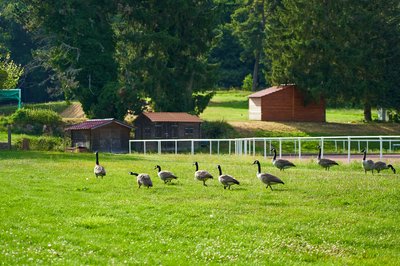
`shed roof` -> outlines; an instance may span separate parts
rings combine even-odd
[[[98,128],[112,123],[116,123],[120,125],[128,128],[132,128],[132,127],[124,123],[113,118],[108,118],[106,119],[91,119],[84,122],[67,127],[65,130],[90,130]]]
[[[201,123],[202,121],[199,117],[182,112],[147,112],[142,114],[145,116],[153,122],[184,122]]]
[[[280,86],[275,86],[262,90],[259,91],[252,94],[247,97],[251,98],[258,98],[283,90],[295,86],[293,85],[278,85]]]

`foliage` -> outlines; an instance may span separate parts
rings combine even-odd
[[[63,151],[65,150],[64,146],[64,139],[60,137],[48,136],[34,136],[31,135],[27,136],[21,136],[16,138],[12,145],[15,149],[19,150],[23,149],[23,143],[24,141],[28,141],[29,145],[29,150],[42,151]],[[13,137],[11,138],[14,138],[14,134]]]
[[[62,125],[62,120],[60,115],[53,111],[48,109],[29,109],[23,108],[16,111],[11,117],[11,121],[10,121],[13,125],[13,131],[19,133],[23,133],[37,135],[45,134],[54,135],[60,135],[62,131],[61,127]]]
[[[395,96],[400,95],[399,85],[398,64],[400,60],[399,35],[399,6],[396,1],[318,1],[295,0],[297,1],[282,1],[283,7],[279,8],[268,18],[267,37],[265,52],[271,60],[271,70],[266,77],[274,84],[294,83],[304,90],[309,97],[317,98],[323,96],[328,99],[344,99],[349,102],[363,103],[365,120],[371,121],[371,107],[379,105],[389,107],[388,95]]]
[[[218,121],[204,121],[201,126],[202,137],[205,138],[217,139],[228,138],[233,138],[237,137],[237,133],[235,131],[233,127],[226,122],[222,120]]]
[[[242,87],[243,90],[248,91],[252,91],[253,79],[252,75],[250,74],[249,74],[244,78],[243,82]]]
[[[344,163],[329,171],[322,170],[315,161],[295,160],[296,168],[282,172],[271,166],[270,158],[264,159],[260,156],[262,170],[280,177],[286,183],[273,191],[267,190],[255,176],[257,169],[252,163],[253,159],[246,156],[172,155],[122,155],[100,154],[100,162],[107,169],[107,176],[100,180],[93,176],[94,154],[43,152],[1,152],[0,201],[2,208],[0,230],[0,260],[5,264],[37,264],[52,265],[61,264],[82,265],[127,264],[200,265],[211,264],[259,265],[330,264],[354,265],[379,264],[396,265],[400,259],[400,255],[396,244],[400,233],[398,229],[399,214],[398,193],[399,179],[389,172],[365,176],[358,161],[350,164]],[[208,187],[203,187],[201,182],[194,180],[194,160],[199,161],[200,167],[217,176],[216,164],[220,164],[224,173],[234,175],[242,184],[226,191],[216,179],[208,181]],[[127,174],[128,171],[146,172],[151,175],[155,187],[148,189],[138,189],[134,177]],[[176,183],[166,186],[156,175],[155,164],[172,171],[179,177]]]
[[[120,22],[115,24],[118,40],[118,59],[124,72],[121,74],[125,84],[129,84],[130,89],[125,92],[140,96],[147,96],[151,98],[150,103],[154,111],[177,111],[186,112],[193,111],[198,112],[204,109],[204,105],[200,106],[195,106],[199,101],[193,95],[211,89],[215,79],[215,66],[208,63],[206,57],[210,47],[214,29],[217,23],[212,1],[182,1],[153,1],[131,2],[127,1],[126,5],[120,6],[121,17]]]
[[[15,64],[10,58],[10,55],[8,54],[4,57],[0,55],[0,89],[15,89],[17,85],[19,80],[23,73],[23,68],[19,65]]]

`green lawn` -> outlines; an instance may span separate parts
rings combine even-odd
[[[286,185],[276,186],[274,191],[267,190],[255,176],[257,167],[252,164],[254,157],[194,155],[122,155],[100,154],[100,162],[106,167],[107,175],[104,179],[96,179],[93,174],[94,154],[81,154],[42,152],[10,152],[0,151],[0,261],[6,265],[94,265],[125,264],[202,265],[206,264],[265,265],[321,264],[330,265],[397,265],[400,260],[400,214],[399,176],[386,172],[378,175],[364,174],[359,163],[343,164],[326,172],[310,161],[294,161],[298,167],[283,172],[271,167],[269,159],[260,158],[264,170],[280,177]],[[234,175],[242,184],[229,191],[223,189],[216,179],[208,181],[209,186],[205,187],[193,178],[195,160],[199,161],[199,166],[217,176],[216,163],[220,164],[225,173]],[[154,187],[138,189],[133,176],[128,175],[128,171],[146,172],[152,175]],[[155,164],[160,164],[164,170],[171,170],[180,178],[171,185],[164,185],[158,178],[154,169]]]
[[[218,91],[207,108],[201,115],[202,119],[213,121],[219,120],[230,121],[248,121],[248,96],[251,92],[231,90],[233,91]],[[363,109],[353,109],[337,108],[339,109],[328,108],[326,111],[326,116],[327,122],[338,123],[361,123],[363,120]],[[373,111],[373,119],[377,119],[377,112]]]

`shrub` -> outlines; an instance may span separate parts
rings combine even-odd
[[[206,121],[201,124],[202,137],[205,138],[233,138],[237,137],[237,134],[234,128],[226,122],[224,121]]]
[[[252,74],[249,74],[244,78],[242,86],[243,90],[248,91],[252,91],[253,79]]]
[[[30,150],[51,151],[64,151],[64,142],[63,138],[59,137],[43,136],[38,137],[32,136],[24,136],[24,137],[17,138],[13,145],[18,150],[22,149],[23,145],[23,140],[26,139],[29,141],[29,148]]]
[[[11,117],[11,122],[13,125],[13,131],[17,133],[31,134],[36,135],[46,134],[51,135],[60,136],[62,132],[62,119],[60,115],[53,111],[48,109],[27,109],[23,108],[16,111]]]

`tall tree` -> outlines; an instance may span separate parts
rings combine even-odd
[[[118,106],[111,99],[117,99],[117,64],[114,57],[115,51],[115,39],[110,21],[112,12],[116,9],[115,1],[100,1],[90,0],[86,1],[72,0],[63,0],[59,1],[53,0],[19,0],[20,6],[16,10],[16,14],[21,20],[25,27],[40,37],[41,49],[37,50],[36,57],[41,59],[44,66],[56,72],[66,94],[73,94],[82,104],[85,113],[90,116],[103,117],[118,113]],[[114,87],[112,97],[106,105],[99,106],[99,99],[104,98],[103,92],[110,96],[109,89]]]
[[[126,5],[119,5],[122,16],[116,25],[118,38],[122,41],[118,42],[118,57],[121,64],[122,73],[125,83],[129,85],[131,89],[125,92],[131,95],[141,95],[150,97],[153,108],[157,111],[193,111],[197,113],[201,112],[210,98],[212,94],[201,94],[211,88],[215,80],[213,72],[214,67],[207,62],[207,58],[217,20],[214,3],[210,0],[205,1],[195,0],[170,0],[164,1],[148,0],[140,1],[124,1]]]
[[[268,7],[267,8],[268,0],[247,0],[249,1],[244,1],[243,6],[235,10],[234,14],[232,16],[232,23],[234,30],[234,35],[237,36],[241,44],[245,49],[242,55],[244,58],[249,57],[253,58],[254,61],[252,77],[253,77],[252,90],[254,91],[257,89],[259,81],[260,63],[263,56],[263,44],[265,40],[265,33],[266,19]]]
[[[268,21],[266,52],[272,63],[272,68],[267,77],[272,83],[295,83],[311,97],[317,98],[323,96],[328,99],[341,97],[347,101],[357,102],[364,105],[364,117],[366,121],[371,121],[371,107],[381,103],[386,90],[397,86],[393,65],[399,57],[400,45],[392,45],[399,41],[398,15],[400,6],[393,1],[352,1],[340,0],[336,1],[300,0],[291,1],[283,0],[283,6]],[[389,78],[388,72],[392,73]]]

